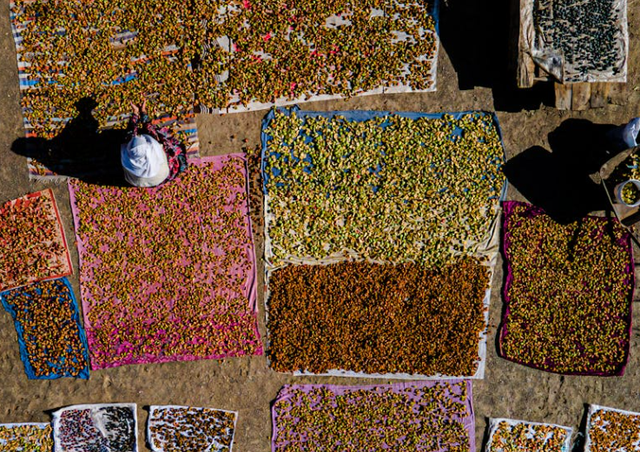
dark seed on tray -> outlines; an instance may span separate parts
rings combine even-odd
[[[619,73],[620,69],[616,64],[623,56],[619,54],[620,50],[616,44],[619,30],[618,21],[620,10],[615,8],[616,1],[612,0],[591,0],[587,1],[565,0],[546,1],[538,0],[534,7],[534,24],[547,46],[557,51],[561,51],[569,64],[574,65],[576,70],[582,75],[595,71],[612,71],[614,75]],[[568,81],[578,81],[579,77],[572,77]]]

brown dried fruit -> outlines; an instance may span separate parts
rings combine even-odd
[[[269,283],[270,292],[268,325],[270,344],[268,352],[273,370],[282,372],[305,371],[321,373],[334,369],[371,373],[402,373],[428,375],[472,376],[477,370],[479,335],[485,328],[483,300],[489,280],[489,269],[472,260],[465,260],[438,270],[427,270],[415,264],[383,265],[360,262],[350,262],[324,266],[289,266],[272,272]]]

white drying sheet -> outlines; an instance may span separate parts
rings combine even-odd
[[[613,412],[631,416],[636,416],[640,417],[640,413],[605,407],[597,405],[591,404],[589,406],[587,419],[586,426],[586,439],[584,448],[584,452],[591,452],[592,443],[590,437],[591,423],[592,417],[596,412],[601,410],[607,412]],[[638,431],[635,443],[635,446],[633,450],[627,450],[621,447],[621,448],[616,449],[616,452],[632,452],[640,450],[640,431]]]
[[[205,410],[222,412],[234,414],[234,421],[231,441],[231,445],[227,451],[232,452],[233,444],[235,436],[238,414],[236,411],[222,410],[221,409],[197,407],[170,405],[157,406],[153,405],[149,407],[149,416],[147,426],[147,439],[152,451],[157,452],[163,452],[164,447],[161,441],[159,441],[151,431],[152,425],[161,423],[153,419],[157,410],[171,409],[196,410]],[[208,451],[213,452],[220,450],[225,450],[220,447],[220,445],[214,442],[215,443],[210,444]],[[188,431],[181,432],[186,436],[191,436]]]
[[[8,423],[6,424],[0,424],[0,429],[5,429],[10,430],[15,428],[26,427],[32,427],[43,430],[51,425],[50,423]],[[7,444],[7,439],[0,439],[0,450],[4,450],[3,447]],[[31,445],[35,446],[33,438],[29,438],[31,439],[30,444]],[[13,439],[17,439],[18,437],[14,435]]]
[[[525,0],[522,5],[520,14],[523,43],[522,51],[529,54],[535,63],[562,83],[595,82],[627,82],[627,62],[629,51],[629,42],[627,16],[627,0]],[[607,5],[612,4],[610,21],[599,21],[599,25],[590,24],[589,20],[596,17],[595,6],[599,4]],[[595,55],[601,52],[610,52],[610,57],[603,57],[602,62],[595,67],[592,63]],[[610,41],[612,45],[604,45],[605,40],[602,36],[602,32],[611,33]],[[562,47],[575,49],[576,56],[565,53]],[[572,18],[566,14],[576,14]]]
[[[489,285],[485,292],[483,300],[485,328],[480,335],[478,353],[479,358],[477,370],[473,376],[445,375],[440,374],[432,375],[409,374],[401,373],[373,374],[337,369],[320,374],[308,372],[294,372],[294,376],[332,376],[345,377],[408,380],[439,380],[469,378],[474,379],[483,379],[486,365],[489,311],[492,288],[500,246],[500,229],[501,209],[494,216],[487,239],[481,248],[473,257],[483,259],[490,271]],[[265,280],[266,284],[265,299],[265,313],[267,326],[269,317],[269,299],[270,295],[269,286],[270,270],[265,265]],[[270,346],[269,332],[267,328],[267,349]]]
[[[109,429],[106,424],[110,421],[103,410],[110,408],[124,408],[128,409],[132,412],[133,422],[133,426],[131,426],[132,434],[135,440],[132,448],[119,450],[119,452],[138,452],[137,437],[137,405],[133,403],[113,403],[109,404],[96,404],[76,405],[63,408],[53,413],[54,445],[55,452],[81,452],[94,450],[95,444],[91,444],[87,443],[87,447],[83,447],[82,440],[87,438],[87,434],[77,436],[78,444],[70,446],[64,443],[60,433],[62,427],[61,416],[68,411],[79,411],[90,410],[90,417],[92,424],[100,433],[102,438],[110,442],[118,439]]]
[[[253,101],[243,106],[237,96],[230,101],[230,105],[225,108],[215,109],[200,105],[200,112],[217,114],[237,113],[281,107],[289,106],[307,102],[343,99],[348,97],[340,94],[334,95],[309,93],[295,99],[279,98],[272,102],[261,102]],[[408,84],[395,84],[391,86],[381,86],[370,90],[352,93],[351,97],[357,97],[371,95],[403,93],[409,93],[432,92],[436,91],[436,83],[437,65],[440,47],[440,43],[438,35],[439,9],[439,0],[434,0],[433,15],[436,22],[436,33],[429,30],[423,30],[423,36],[433,35],[436,48],[432,58],[429,72],[424,77],[432,82],[430,87],[426,89],[414,89]],[[326,19],[326,27],[338,29],[342,26],[351,26],[351,21],[343,19],[349,15],[345,13],[341,16],[332,16]],[[234,51],[228,36],[221,36],[214,41],[213,45],[217,45],[222,49],[229,52],[233,55]],[[414,38],[401,30],[390,31],[397,36],[392,42],[397,43],[413,39]],[[411,5],[424,11],[428,2],[400,2],[396,3],[407,6]],[[224,83],[228,77],[228,70],[216,76],[217,80]],[[371,17],[385,15],[383,11],[372,9]],[[418,61],[428,61],[428,55],[419,56]],[[407,75],[411,73],[410,69],[405,65],[403,74]],[[265,54],[259,56],[268,59],[272,57]]]
[[[572,428],[554,424],[531,422],[527,421],[502,418],[491,418],[489,425],[489,440],[488,440],[485,448],[485,452],[491,452],[495,450],[497,452],[512,452],[520,450],[522,452],[526,452],[525,449],[519,449],[519,447],[503,449],[494,448],[493,444],[493,437],[497,430],[500,423],[505,422],[511,426],[515,426],[523,424],[532,427],[534,431],[536,426],[547,426],[562,429],[568,433],[562,447],[562,452],[570,452],[571,439],[573,431]]]

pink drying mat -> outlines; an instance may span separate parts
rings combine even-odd
[[[508,224],[510,216],[513,214],[514,207],[518,205],[525,205],[529,206],[529,210],[528,214],[532,217],[540,215],[546,215],[545,211],[538,207],[523,202],[515,201],[503,201],[503,224],[502,247],[503,255],[506,266],[506,277],[503,289],[503,295],[505,308],[501,323],[499,341],[499,355],[504,358],[522,365],[547,372],[558,373],[565,375],[600,376],[620,376],[624,374],[628,360],[631,338],[632,326],[631,322],[632,316],[632,305],[635,282],[634,264],[631,241],[631,237],[627,234],[624,244],[624,248],[629,257],[629,263],[626,269],[630,277],[631,289],[629,292],[629,302],[628,315],[626,316],[627,326],[627,341],[624,362],[617,372],[613,373],[608,373],[596,371],[586,372],[554,372],[545,368],[525,362],[516,358],[505,357],[502,348],[503,340],[507,333],[507,323],[510,312],[510,299],[508,291],[514,279],[510,260],[505,256],[510,242],[510,237]],[[589,215],[588,218],[596,219],[605,223],[612,220],[602,217],[593,216]]]
[[[431,388],[437,385],[450,385],[463,384],[466,389],[466,416],[462,417],[452,415],[449,419],[461,422],[468,434],[470,452],[475,452],[475,417],[473,407],[472,385],[469,380],[448,379],[450,380],[435,380],[419,382],[406,382],[389,384],[345,386],[324,384],[290,385],[285,385],[280,391],[271,409],[272,419],[272,452],[278,452],[276,440],[281,431],[278,427],[278,415],[275,404],[280,401],[293,399],[297,392],[309,393],[317,389],[327,389],[331,391],[338,397],[354,391],[363,390],[382,395],[386,392],[390,391],[397,394],[404,394],[415,403],[414,410],[417,422],[419,418],[419,413],[426,409],[431,400],[423,400],[410,392],[417,388]],[[456,392],[453,388],[449,388],[449,394],[458,395],[463,391]],[[435,450],[429,452],[446,452],[443,450]],[[429,431],[424,434],[429,435]],[[291,437],[296,435],[288,435]]]
[[[186,171],[175,180],[153,189],[108,187],[85,184],[76,180],[68,181],[80,260],[80,282],[84,320],[93,370],[129,364],[216,359],[264,353],[257,326],[256,281],[256,260],[249,215],[246,162],[243,153],[194,160]]]

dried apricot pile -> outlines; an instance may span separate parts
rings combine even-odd
[[[54,436],[55,450],[79,452],[111,451],[128,452],[137,452],[137,427],[136,404],[99,404],[97,405],[78,405],[65,408],[53,413]]]
[[[53,452],[53,442],[52,429],[49,424],[0,424],[0,449],[4,452]]]
[[[78,306],[69,283],[65,278],[40,282],[2,293],[0,297],[5,308],[13,317],[19,337],[20,351],[28,377],[34,379],[52,379],[62,377],[77,377],[87,379],[89,375],[89,361],[85,334],[80,322]]]
[[[527,452],[531,451],[544,452],[565,452],[569,450],[571,435],[572,430],[566,427],[550,424],[544,424],[504,419],[492,420],[492,426],[486,452]]]
[[[395,450],[428,451],[445,450],[459,452],[475,452],[474,419],[471,403],[471,383],[462,381],[452,380],[368,386],[288,385],[281,390],[272,408],[272,416],[274,424],[272,446],[272,452],[306,452],[336,450]]]
[[[170,406],[152,406],[150,410],[148,430],[149,434],[149,442],[153,451],[162,452],[181,452],[185,451],[198,452],[216,451],[221,452],[229,452],[232,446],[237,416],[235,412],[205,408]]]
[[[82,97],[91,97],[99,103],[95,113],[101,124],[128,112],[130,102],[149,94],[155,104],[172,114],[184,113],[198,103],[216,110],[252,102],[270,103],[278,99],[303,99],[310,96],[328,94],[350,96],[373,89],[407,87],[417,91],[435,89],[435,66],[438,43],[432,2],[381,0],[342,0],[327,2],[304,1],[287,4],[281,0],[184,0],[178,9],[173,0],[99,0],[85,1],[14,0],[11,5],[12,23],[19,36],[16,40],[23,91],[22,103],[28,123],[42,134],[59,128],[53,118],[70,118],[75,112],[73,105]]]
[[[608,408],[595,406],[591,406],[587,424],[585,452],[606,452],[629,451],[637,450],[640,443],[640,413],[636,413]]]
[[[231,155],[204,159],[191,165],[176,181],[154,189],[122,188],[91,185],[75,180],[69,182],[81,263],[80,280],[86,328],[93,369],[136,363],[222,358],[263,352],[257,328],[255,297],[255,255],[250,228],[245,161],[241,155]]]
[[[504,294],[506,309],[500,336],[500,353],[504,358],[529,366],[548,371],[566,374],[621,375],[628,357],[630,330],[630,310],[634,283],[632,254],[629,233],[618,223],[609,219],[589,216],[576,223],[565,225],[556,223],[540,209],[529,204],[512,201],[504,203],[504,253],[508,268]]]
[[[0,292],[44,279],[65,276],[73,273],[65,238],[53,193],[50,188],[8,202],[0,207],[0,247],[7,252],[0,253]]]
[[[339,115],[328,117],[311,113],[282,112],[277,109],[264,130],[266,148],[263,159],[267,208],[267,259],[274,268],[289,263],[307,263],[344,258],[345,254],[355,258],[379,262],[414,262],[434,267],[450,264],[458,254],[472,255],[488,237],[490,226],[496,215],[505,179],[500,170],[504,160],[498,126],[492,115],[478,112],[451,116],[407,118],[401,115],[382,114],[363,120],[352,120]]]
[[[483,300],[489,281],[488,268],[470,259],[436,270],[428,270],[416,264],[383,265],[360,262],[351,262],[322,266],[289,266],[271,272],[269,283],[270,291],[268,325],[270,347],[268,351],[271,368],[281,372],[307,371],[317,373],[338,369],[372,374],[399,373],[428,375],[473,376],[478,368],[478,343],[485,326]]]

